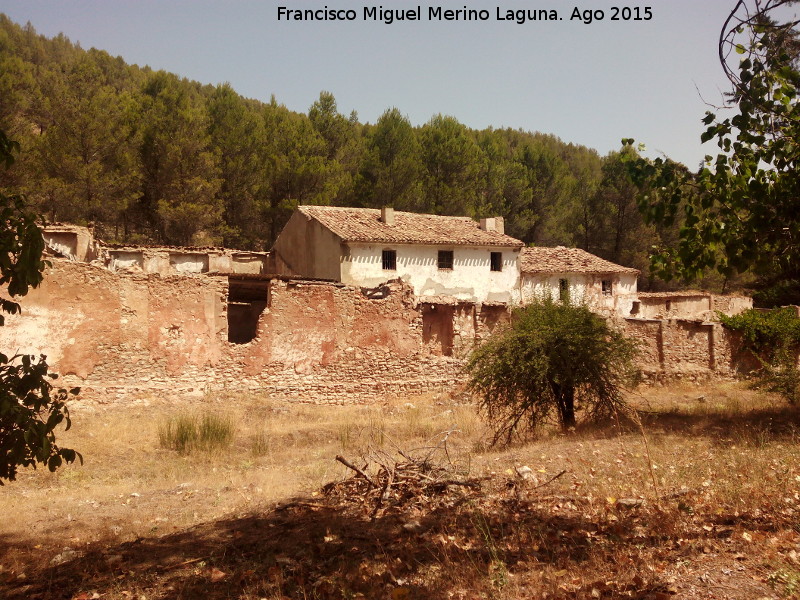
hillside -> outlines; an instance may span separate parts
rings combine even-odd
[[[507,219],[506,231],[530,244],[578,246],[612,261],[646,270],[649,246],[674,235],[674,231],[658,231],[644,224],[617,153],[602,157],[590,148],[566,143],[552,135],[508,129],[472,131],[450,116],[436,115],[421,127],[414,127],[398,108],[390,108],[373,124],[360,123],[356,114],[341,115],[332,95],[323,91],[305,115],[290,111],[273,97],[269,103],[241,97],[229,84],[210,86],[169,73],[131,64],[98,49],[84,50],[62,34],[51,39],[38,35],[32,25],[19,26],[0,14],[0,97],[0,127],[22,143],[23,153],[14,169],[0,175],[3,188],[23,191],[48,220],[96,224],[99,234],[108,241],[178,244],[217,244],[246,249],[268,249],[293,209],[299,203],[373,207],[391,205],[400,210],[473,216],[502,215]]]

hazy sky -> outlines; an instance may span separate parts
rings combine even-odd
[[[61,32],[85,48],[96,47],[135,63],[212,84],[228,82],[242,95],[266,101],[273,95],[290,109],[306,112],[323,89],[334,93],[341,113],[357,112],[362,122],[374,122],[387,108],[396,107],[419,126],[438,113],[449,114],[472,128],[509,127],[555,134],[563,140],[596,148],[602,155],[619,147],[622,136],[646,143],[650,155],[661,152],[692,167],[716,147],[699,143],[706,103],[719,104],[727,86],[717,59],[717,36],[734,0],[648,0],[638,3],[588,1],[583,4],[510,0],[502,2],[382,2],[263,0],[192,1],[180,0],[0,0],[0,10],[20,24],[30,21],[37,31],[50,37]],[[278,7],[349,9],[356,11],[356,21],[320,22],[278,20]],[[392,23],[364,19],[364,7],[420,8],[422,20]],[[429,21],[429,7],[448,9],[486,9],[491,17],[485,21]],[[504,16],[507,10],[556,10],[561,20],[519,23],[497,20],[498,8]],[[646,21],[612,21],[612,6],[638,8],[641,18],[650,6],[653,18]],[[574,9],[604,11],[604,19],[587,24],[571,17]]]

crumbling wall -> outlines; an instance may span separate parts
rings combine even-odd
[[[740,337],[737,333],[726,329],[718,322],[703,321],[687,319],[652,319],[628,318],[621,322],[622,329],[626,336],[636,340],[639,350],[639,363],[647,379],[684,379],[695,380],[715,377],[730,378],[758,367],[755,358],[743,349]]]
[[[47,227],[42,232],[47,252],[75,261],[84,262],[90,262],[98,257],[100,251],[98,245],[91,232],[88,228],[74,225],[62,224],[55,224]]]
[[[734,316],[754,307],[752,297],[731,295],[714,295],[712,298],[713,310],[721,312],[729,316]]]
[[[684,294],[673,292],[652,292],[648,293],[639,293],[638,298],[640,305],[636,316],[641,318],[658,319],[704,319],[713,317],[712,306],[712,295],[703,292]]]
[[[7,326],[0,329],[0,348],[35,354],[46,353],[52,369],[62,374],[65,384],[82,386],[84,397],[108,402],[137,395],[196,393],[217,390],[251,390],[291,400],[340,403],[373,401],[378,397],[413,394],[449,388],[462,378],[460,361],[423,342],[423,318],[409,289],[400,283],[387,284],[384,294],[370,297],[358,289],[335,284],[275,280],[269,281],[269,303],[259,318],[256,338],[246,344],[228,342],[228,278],[216,276],[190,277],[111,271],[98,267],[55,259],[41,287],[24,298],[22,315],[7,318]]]
[[[623,333],[636,342],[639,355],[638,361],[646,372],[657,372],[661,370],[663,365],[663,346],[661,326],[661,320],[628,318],[623,323]]]
[[[464,380],[463,361],[471,348],[509,320],[506,305],[418,302],[409,286],[398,280],[373,289],[359,289],[337,283],[240,277],[229,282],[228,276],[165,276],[141,272],[113,272],[101,267],[56,259],[41,285],[22,299],[23,315],[9,316],[0,331],[0,351],[46,354],[51,367],[62,375],[64,384],[82,386],[84,397],[100,401],[115,401],[138,395],[200,394],[215,390],[256,391],[279,399],[333,403],[360,402],[447,389]],[[662,320],[629,318],[618,322],[626,334],[640,341],[642,367],[651,378],[731,375],[747,365],[734,335],[717,323],[680,319]],[[229,320],[240,318],[228,308],[258,301],[254,338],[230,342]]]

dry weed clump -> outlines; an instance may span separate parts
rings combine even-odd
[[[233,420],[228,416],[208,412],[198,416],[192,413],[188,414],[181,414],[167,418],[159,427],[159,442],[162,448],[174,450],[183,455],[196,451],[207,451],[223,449],[230,446],[233,442],[235,426]]]

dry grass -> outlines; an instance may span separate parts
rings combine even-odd
[[[786,598],[800,595],[800,417],[797,410],[737,385],[653,388],[632,399],[641,410],[647,445],[639,431],[593,428],[567,435],[551,432],[538,441],[502,450],[484,449],[487,433],[471,407],[431,397],[372,407],[328,407],[274,403],[262,398],[220,397],[93,410],[74,409],[74,428],[60,439],[84,453],[84,467],[71,466],[55,474],[28,471],[0,492],[0,512],[16,516],[0,524],[0,597],[19,598],[171,598],[499,598]],[[324,483],[352,475],[332,458],[339,453],[353,460],[379,447],[388,452],[434,446],[443,432],[453,430],[447,445],[452,460],[473,476],[490,476],[482,491],[456,490],[438,496],[415,499],[371,521],[358,501],[340,505],[318,494]],[[159,424],[186,413],[221,415],[237,424],[231,447],[182,455],[159,447]],[[523,480],[516,469],[528,466],[532,472]]]

